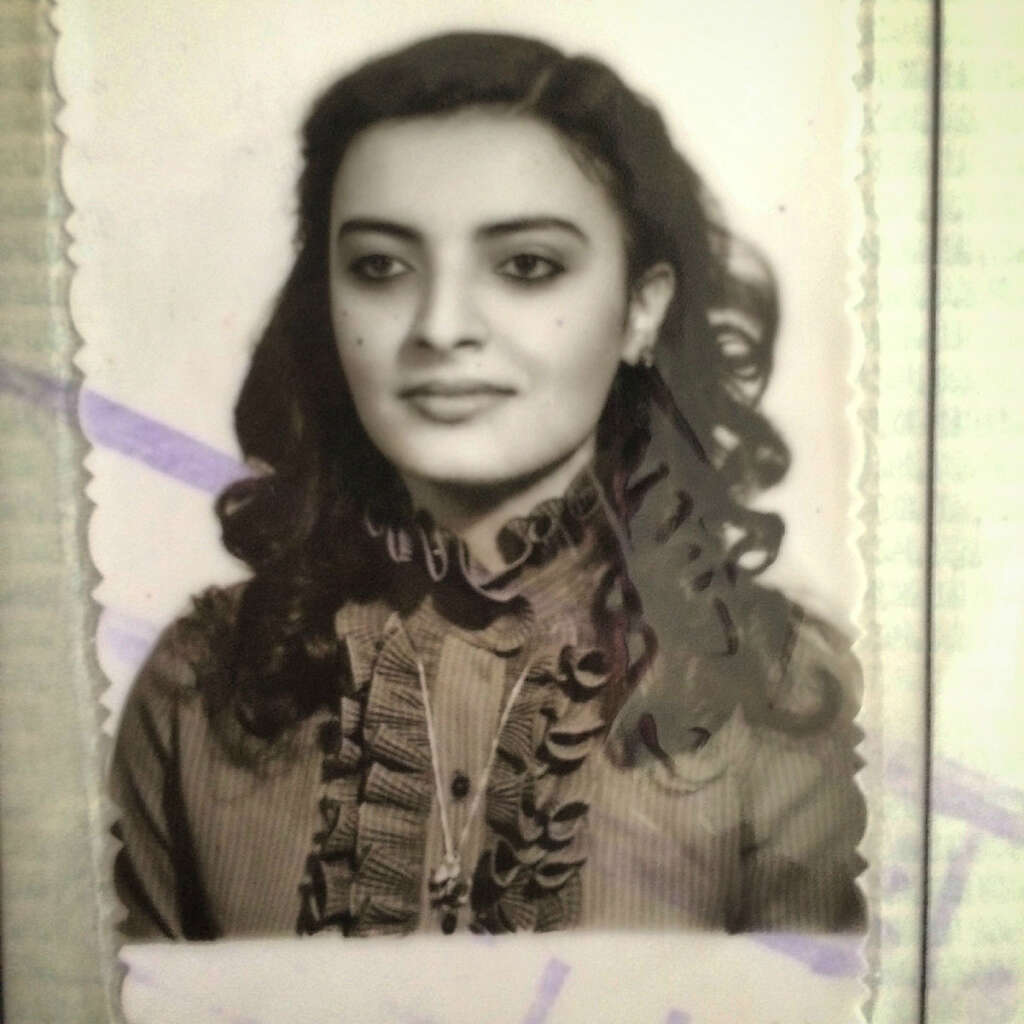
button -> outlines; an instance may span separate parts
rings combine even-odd
[[[461,800],[467,796],[470,790],[470,780],[467,775],[460,771],[455,771],[450,787],[452,795],[455,799]]]

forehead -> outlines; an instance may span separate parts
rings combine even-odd
[[[384,216],[426,226],[437,223],[475,225],[530,214],[555,214],[588,224],[592,230],[618,230],[619,216],[607,192],[593,174],[586,172],[564,138],[552,127],[528,116],[489,110],[466,110],[455,113],[384,122],[364,130],[350,144],[335,177],[332,206],[335,220],[343,216]]]

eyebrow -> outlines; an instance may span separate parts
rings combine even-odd
[[[391,235],[409,241],[417,241],[421,239],[420,233],[409,227],[391,221],[368,218],[351,218],[341,223],[338,230],[338,238],[350,233],[369,232]]]
[[[486,238],[491,238],[534,230],[560,230],[571,234],[585,242],[589,241],[585,232],[576,224],[569,220],[554,216],[534,216],[509,220],[487,225],[479,230],[478,234]]]
[[[480,237],[490,239],[535,230],[559,230],[573,235],[584,242],[590,242],[587,234],[575,222],[556,216],[540,215],[513,219],[488,224],[477,230],[476,234]],[[351,233],[368,232],[384,234],[407,241],[416,242],[422,241],[421,232],[402,224],[382,219],[360,217],[347,219],[340,224],[338,231],[338,238]]]

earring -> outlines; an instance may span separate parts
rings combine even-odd
[[[640,351],[637,364],[646,369],[650,369],[654,367],[655,359],[654,347],[651,345],[647,345]]]

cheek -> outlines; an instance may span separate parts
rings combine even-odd
[[[356,390],[360,382],[374,383],[387,377],[403,337],[402,321],[395,311],[370,303],[332,298],[332,320],[335,342],[343,370],[357,400]]]
[[[331,313],[336,344],[340,352],[358,352],[368,347],[367,342],[372,339],[380,337],[383,318],[379,311],[375,312],[372,306],[345,298],[344,293],[340,296],[332,296]]]
[[[339,352],[342,371],[355,407],[363,426],[373,435],[376,429],[374,425],[386,421],[390,415],[388,399],[394,388],[394,380],[389,367],[379,360],[366,355],[370,350],[367,345],[360,348],[343,349]]]
[[[336,349],[341,369],[358,412],[363,419],[387,386],[387,366],[380,358],[380,347],[372,343],[372,336],[365,325],[354,322],[352,317],[336,314],[333,318]]]
[[[415,312],[417,297],[414,288],[394,286],[374,292],[354,285],[333,263],[330,269],[331,279],[329,295],[331,319],[339,350],[391,346],[404,335]]]
[[[544,345],[538,348],[538,354],[546,363],[551,373],[564,383],[575,383],[582,389],[600,388],[608,385],[620,361],[624,343],[625,302],[614,298],[610,299],[607,291],[603,294],[588,292],[585,302],[560,310],[552,320],[546,334]]]

